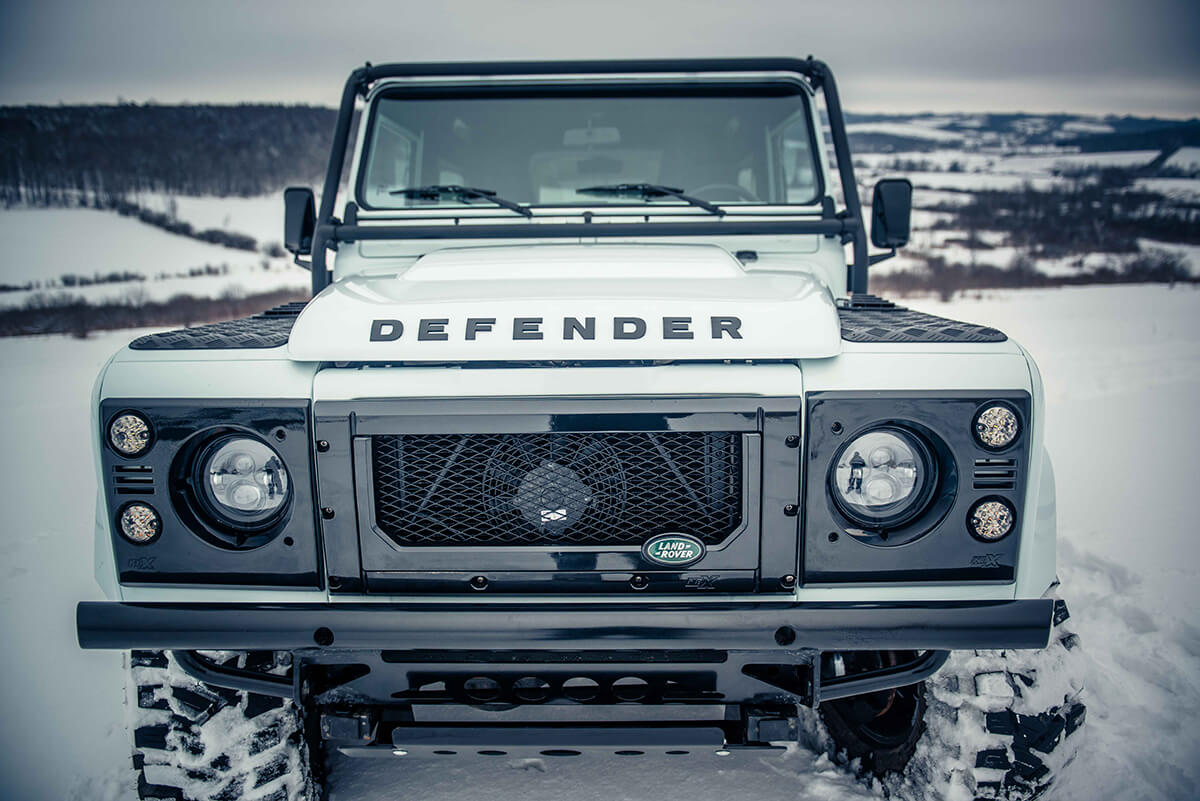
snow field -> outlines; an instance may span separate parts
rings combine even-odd
[[[173,203],[177,218],[190,223],[195,230],[217,229],[250,235],[258,241],[260,247],[274,243],[282,244],[284,212],[282,189],[277,192],[249,198],[175,195],[163,193],[144,193],[131,199],[140,206],[159,212],[169,212]]]
[[[0,284],[20,286],[33,282],[39,285],[28,291],[0,292],[0,308],[22,306],[36,295],[81,297],[91,302],[119,302],[129,300],[165,300],[180,293],[212,298],[229,291],[250,294],[285,288],[302,288],[311,284],[309,275],[286,259],[271,259],[260,253],[236,250],[173,234],[113,212],[87,209],[10,209],[0,211],[0,237],[6,244],[6,259],[0,269]],[[90,277],[115,272],[140,274],[145,280],[95,284],[87,286],[63,286],[62,275]],[[212,267],[218,274],[188,277],[190,269]]]
[[[884,134],[894,136],[928,140],[938,142],[958,143],[964,140],[963,134],[944,130],[931,124],[922,124],[911,122],[873,122],[850,124],[846,126],[847,134]]]
[[[1200,570],[1193,493],[1188,490],[1200,428],[1194,399],[1200,394],[1200,290],[1144,286],[995,293],[976,299],[910,304],[927,311],[996,326],[1020,342],[1037,360],[1046,387],[1047,439],[1058,483],[1059,577],[1091,666],[1087,675],[1088,739],[1072,784],[1060,797],[1068,799],[1194,799],[1200,777],[1200,631],[1193,616],[1200,605]]]
[[[1175,167],[1187,170],[1193,170],[1200,169],[1200,147],[1185,147],[1180,149],[1166,161],[1166,165],[1170,167]]]

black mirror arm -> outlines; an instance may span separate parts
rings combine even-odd
[[[897,255],[897,248],[892,248],[889,252],[885,253],[869,255],[868,260],[868,265],[874,265],[892,258]]]

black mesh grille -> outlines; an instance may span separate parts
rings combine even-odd
[[[742,514],[742,444],[740,434],[721,432],[558,433],[501,435],[391,435],[372,438],[376,522],[385,533],[402,545],[638,545],[653,534],[668,532],[692,534],[709,545],[721,542],[740,525]]]

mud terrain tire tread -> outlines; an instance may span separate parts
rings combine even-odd
[[[1081,746],[1080,730],[1086,718],[1081,677],[1084,668],[1077,635],[1071,631],[1066,603],[1056,599],[1050,644],[1042,651],[981,651],[954,653],[944,669],[926,682],[928,730],[904,774],[890,776],[884,782],[893,798],[1003,799],[1007,801],[1031,801],[1042,797],[1063,775]]]
[[[319,797],[308,763],[308,749],[300,716],[293,701],[211,686],[198,681],[179,668],[167,651],[132,651],[129,656],[130,675],[127,705],[133,739],[133,760],[139,800],[190,801],[316,801]],[[272,654],[213,654],[218,662],[259,669],[271,669]]]

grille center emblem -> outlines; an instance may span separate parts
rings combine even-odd
[[[552,461],[548,461],[526,473],[511,503],[531,525],[552,532],[562,531],[581,519],[592,499],[590,489],[574,470]]]
[[[648,561],[658,565],[673,567],[682,567],[698,561],[705,555],[705,545],[699,540],[689,534],[659,534],[646,542],[642,548],[643,557]]]

